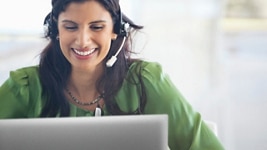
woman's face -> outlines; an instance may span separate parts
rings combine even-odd
[[[117,34],[113,33],[113,24],[112,19],[110,14],[101,4],[96,1],[86,1],[81,3],[70,3],[67,7],[65,11],[59,14],[58,21],[59,41],[61,49],[63,54],[66,58],[71,64],[72,68],[81,69],[93,69],[98,66],[102,66],[104,58],[106,57],[109,51],[111,44],[111,40],[116,38]]]

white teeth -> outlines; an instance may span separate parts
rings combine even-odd
[[[86,56],[94,52],[95,50],[96,49],[92,49],[88,51],[79,51],[75,49],[73,49],[75,53],[82,56]]]

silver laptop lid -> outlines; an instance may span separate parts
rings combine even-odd
[[[167,115],[135,115],[131,116],[117,116],[95,117],[61,118],[29,119],[14,119],[0,120],[0,150],[166,150],[168,143],[168,119]]]

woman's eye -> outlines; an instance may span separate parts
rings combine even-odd
[[[64,27],[68,30],[76,30],[78,28],[75,26],[66,26]]]
[[[99,31],[103,29],[105,27],[101,26],[91,26],[90,28],[95,31]]]

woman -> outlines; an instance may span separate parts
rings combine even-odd
[[[166,74],[164,74],[159,64],[140,60],[131,59],[131,39],[136,31],[143,28],[135,24],[129,19],[121,13],[118,0],[52,0],[52,10],[45,19],[45,24],[47,28],[46,36],[50,41],[46,48],[42,51],[39,65],[20,69],[10,73],[10,78],[0,87],[0,118],[18,118],[82,116],[94,116],[96,109],[102,115],[154,114],[168,114],[169,118],[169,146],[171,150],[189,149],[206,150],[219,150],[223,148],[217,138],[201,119],[200,115],[192,109],[170,80]]]

